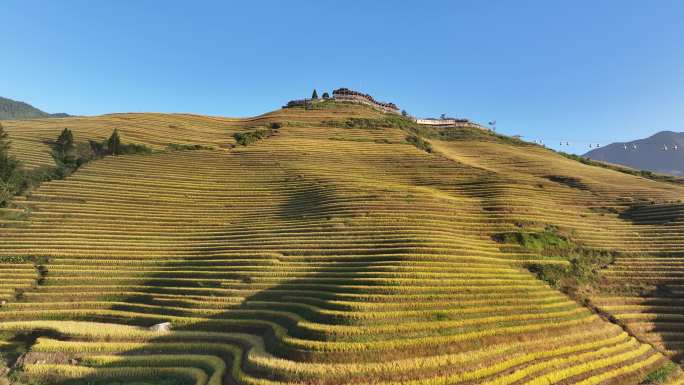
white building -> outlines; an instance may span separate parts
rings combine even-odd
[[[414,119],[417,124],[430,126],[441,127],[449,127],[472,128],[476,128],[486,130],[490,130],[489,128],[473,122],[467,119],[463,119],[447,118],[443,119],[431,118],[426,118],[422,119]]]
[[[459,121],[463,122],[467,122],[468,121],[459,120],[451,118],[446,119],[426,118],[424,119],[416,119],[416,123],[418,124],[436,126],[450,126],[454,125]]]

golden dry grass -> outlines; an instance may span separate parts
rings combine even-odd
[[[0,294],[10,301],[0,309],[0,331],[42,330],[44,334],[33,347],[34,352],[64,352],[78,358],[79,366],[34,364],[26,369],[38,378],[51,371],[62,377],[95,376],[153,376],[161,372],[189,378],[195,383],[228,383],[227,376],[242,384],[304,383],[309,384],[376,383],[388,384],[639,383],[646,373],[667,361],[664,355],[550,287],[523,268],[525,262],[565,263],[559,258],[543,258],[528,250],[505,247],[491,239],[495,233],[555,225],[589,247],[619,251],[626,257],[614,265],[628,264],[642,255],[657,255],[674,265],[684,251],[682,222],[644,223],[622,218],[619,214],[641,201],[672,202],[684,197],[684,188],[580,164],[537,147],[473,141],[432,142],[436,152],[430,155],[404,142],[405,132],[397,128],[374,129],[330,127],[323,120],[381,116],[366,108],[344,105],[334,110],[282,110],[245,120],[184,115],[120,114],[88,118],[17,121],[5,124],[15,142],[15,153],[29,165],[49,164],[47,149],[41,142],[69,126],[80,139],[101,139],[117,127],[125,140],[163,149],[167,143],[203,144],[216,150],[182,151],[105,158],[85,166],[66,180],[47,183],[15,204],[30,214],[26,220],[7,221],[0,231],[0,256],[50,257],[50,261],[38,267],[31,263],[1,264]],[[249,146],[231,148],[235,132],[277,121],[285,124],[276,135]],[[156,335],[143,327],[171,320],[174,332]],[[559,183],[549,176],[570,176],[580,181],[582,189]],[[641,216],[660,218],[657,210]]]

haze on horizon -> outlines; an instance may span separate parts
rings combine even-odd
[[[584,153],[589,143],[608,143],[645,137],[662,130],[682,131],[684,89],[684,48],[680,41],[684,33],[684,4],[673,0],[652,4],[635,1],[522,2],[430,1],[418,3],[325,1],[285,3],[270,1],[234,4],[217,1],[204,1],[192,4],[176,1],[63,2],[11,0],[4,2],[0,31],[3,53],[0,63],[0,96],[25,101],[45,111],[87,115],[136,111],[183,112],[229,116],[250,116],[278,108],[288,100],[339,87],[357,88],[382,100],[392,101],[416,116],[437,116],[442,113],[484,122],[497,119],[499,132],[523,135],[527,140],[541,139],[554,148],[560,140],[573,143],[561,150]]]

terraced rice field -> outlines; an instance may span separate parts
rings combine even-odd
[[[682,329],[684,317],[682,297],[684,285],[682,261],[680,255],[663,253],[650,253],[621,259],[607,270],[605,274],[611,286],[616,289],[594,298],[594,302],[603,310],[612,314],[630,330],[641,338],[677,360],[684,358],[684,336]],[[624,214],[625,219],[631,221],[641,229],[640,235],[656,238],[671,238],[671,243],[681,247],[684,242],[681,236],[684,232],[684,205],[679,203],[643,205]]]
[[[24,342],[30,350],[23,370],[37,380],[50,383],[85,377],[132,379],[176,378],[191,384],[599,384],[638,384],[649,373],[669,362],[665,354],[551,287],[524,268],[526,262],[567,263],[560,258],[544,257],[514,245],[501,245],[491,238],[496,233],[557,226],[590,247],[621,251],[625,256],[608,269],[607,279],[651,274],[650,265],[665,278],[677,277],[678,260],[684,252],[681,219],[662,215],[656,208],[684,197],[684,188],[579,164],[537,147],[473,141],[432,142],[436,153],[425,153],[404,142],[405,132],[397,128],[368,129],[331,127],[322,121],[350,116],[378,117],[365,108],[345,107],[338,110],[283,110],[246,120],[173,115],[145,114],[14,122],[5,125],[15,139],[17,155],[33,166],[47,163],[41,143],[67,125],[84,138],[103,137],[117,126],[125,139],[162,148],[168,143],[210,144],[215,150],[162,151],[149,155],[111,157],[88,164],[66,180],[46,183],[12,208],[28,214],[19,219],[5,220],[0,228],[0,296],[7,302],[0,307],[0,351]],[[232,133],[272,121],[286,122],[276,135],[246,147],[233,147]],[[659,202],[647,212],[632,213],[635,202]],[[172,332],[153,332],[148,326],[171,321]],[[680,384],[684,378],[678,371],[667,381]],[[170,125],[183,127],[181,142]],[[644,268],[637,272],[619,266]]]

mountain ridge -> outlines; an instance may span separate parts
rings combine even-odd
[[[629,167],[680,176],[684,176],[684,132],[660,131],[646,138],[625,142],[616,142],[598,149],[591,150],[583,155],[594,160],[624,165]]]
[[[45,118],[58,118],[69,117],[70,115],[63,113],[53,113],[53,114],[45,112],[25,102],[13,100],[8,98],[0,97],[0,120],[13,120],[22,119]]]

